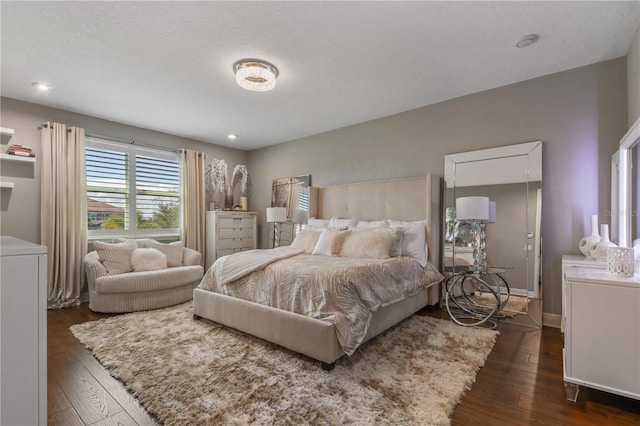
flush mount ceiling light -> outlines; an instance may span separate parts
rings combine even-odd
[[[269,91],[275,87],[278,70],[275,66],[265,61],[254,59],[242,59],[233,64],[233,68],[236,75],[236,81],[242,88],[253,91]]]
[[[535,34],[531,34],[521,38],[519,42],[516,45],[516,47],[521,48],[527,47],[533,44],[539,40],[539,35]]]
[[[233,134],[228,134],[227,136],[229,140],[235,140],[237,139],[237,135]]]
[[[31,82],[32,86],[41,91],[47,91],[51,90],[51,87],[43,83],[37,82]]]

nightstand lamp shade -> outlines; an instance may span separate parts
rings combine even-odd
[[[286,207],[268,207],[266,210],[266,222],[286,222],[287,220],[286,211]]]
[[[456,219],[460,221],[478,221],[485,222],[490,219],[489,197],[475,196],[471,196],[469,197],[461,197],[456,199]]]
[[[489,201],[489,218],[487,221],[487,223],[496,223],[496,202],[492,201]]]

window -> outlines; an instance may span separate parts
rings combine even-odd
[[[94,237],[110,235],[140,236],[147,235],[178,235],[180,227],[180,198],[181,176],[177,153],[137,146],[110,142],[94,137],[86,137],[87,207],[89,236]]]

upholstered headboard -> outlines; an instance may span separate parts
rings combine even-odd
[[[441,214],[440,199],[441,195],[440,178],[429,173],[425,176],[413,178],[370,182],[347,184],[324,187],[311,187],[311,194],[310,217],[325,218],[337,217],[342,218],[355,218],[363,220],[377,220],[390,219],[408,221],[427,220],[427,239],[429,250],[428,258],[431,263],[440,268],[440,246]]]

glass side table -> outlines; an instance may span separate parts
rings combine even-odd
[[[477,326],[486,323],[494,329],[497,325],[495,319],[499,318],[501,309],[507,304],[510,292],[508,284],[504,276],[505,269],[490,267],[483,271],[475,271],[456,267],[445,281],[445,291],[444,300],[446,309],[453,321],[462,326]]]

